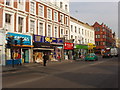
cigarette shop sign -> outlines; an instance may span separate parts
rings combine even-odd
[[[65,42],[64,45],[64,49],[67,50],[72,50],[74,48],[74,44],[73,43],[69,43]]]

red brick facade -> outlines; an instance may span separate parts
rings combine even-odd
[[[98,22],[95,22],[95,24],[93,26],[95,30],[95,39],[96,49],[100,50],[105,48],[110,47],[113,45],[112,42],[113,44],[112,31],[109,27],[108,29],[108,25],[107,27],[106,25],[102,23],[103,24],[99,24]]]

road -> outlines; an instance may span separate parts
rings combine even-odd
[[[18,71],[18,72],[16,71],[5,74],[3,74],[3,88],[118,88],[118,58],[116,57],[115,57],[107,59],[106,57],[105,59],[99,58],[99,60],[97,61],[79,61],[60,64],[49,65],[49,64],[45,67],[38,66],[36,67],[31,67],[24,69],[26,70]]]

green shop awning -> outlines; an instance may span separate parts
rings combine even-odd
[[[88,46],[82,45],[76,45],[76,48],[79,49],[88,49]]]

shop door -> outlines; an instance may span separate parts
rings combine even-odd
[[[29,63],[29,50],[27,49],[23,49],[23,62],[25,63]]]

